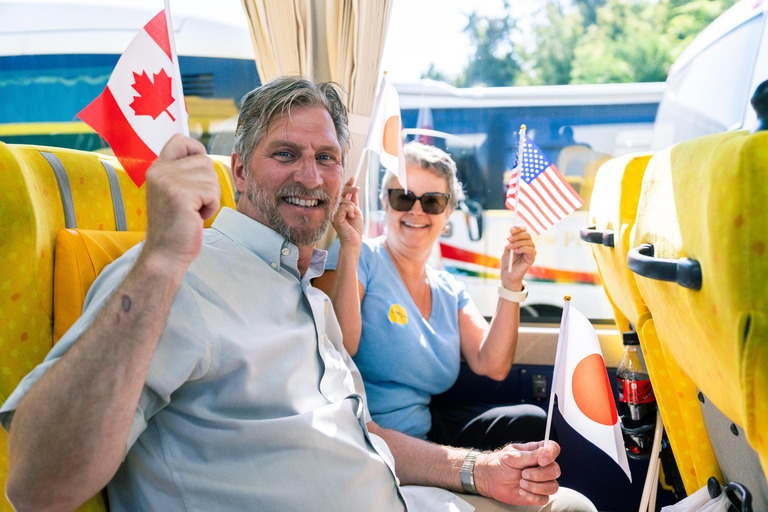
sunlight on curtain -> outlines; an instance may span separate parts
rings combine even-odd
[[[241,0],[248,18],[259,75],[263,83],[279,75],[298,74],[320,80],[332,80],[341,84],[348,93],[347,104],[350,114],[351,147],[346,164],[347,177],[354,173],[362,152],[378,87],[380,63],[393,0]],[[327,238],[318,245],[325,247],[329,242]]]

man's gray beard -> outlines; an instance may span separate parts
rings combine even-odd
[[[299,247],[313,245],[322,238],[330,222],[335,215],[340,203],[340,194],[334,201],[327,193],[314,189],[309,189],[299,184],[288,185],[278,190],[274,197],[269,197],[265,191],[260,189],[251,177],[246,196],[270,228],[277,232],[289,242]],[[306,226],[289,227],[277,211],[277,203],[287,196],[296,196],[321,200],[325,211],[324,220],[318,228],[309,227],[310,217],[306,215],[298,215],[298,221]]]

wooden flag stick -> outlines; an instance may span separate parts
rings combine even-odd
[[[522,156],[525,145],[524,141],[525,139],[526,125],[521,125],[519,133],[519,137],[518,156],[516,169],[517,169],[515,188],[515,201],[513,213],[513,226],[515,226],[517,222],[518,207],[520,188],[520,179],[522,171]],[[508,265],[508,273],[511,273],[514,259],[514,252],[511,250]]]
[[[165,15],[169,39],[169,43],[171,48],[171,53],[173,57],[173,66],[174,82],[178,89],[177,93],[181,96],[180,103],[182,106],[182,114],[185,109],[185,103],[183,97],[182,81],[175,44],[175,40],[171,15],[169,0],[164,0]],[[188,120],[182,117],[182,127],[183,135],[189,137],[189,125]]]
[[[565,360],[561,361],[563,355],[563,351],[567,348],[567,321],[571,297],[565,296],[560,328],[552,381],[551,386],[550,398],[547,417],[547,421],[544,440],[546,448],[550,436],[553,411],[555,394],[558,382],[559,364],[565,364]]]

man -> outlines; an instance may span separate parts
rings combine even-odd
[[[111,510],[404,510],[406,498],[396,480],[389,449],[395,458],[400,482],[461,490],[460,470],[468,451],[432,445],[375,426],[367,413],[359,374],[342,346],[340,330],[327,296],[309,284],[322,271],[325,254],[313,247],[336,211],[340,198],[348,139],[346,111],[334,86],[287,76],[270,82],[249,94],[243,101],[232,159],[233,180],[241,194],[237,211],[222,209],[211,230],[203,231],[203,222],[219,210],[220,188],[211,162],[201,144],[180,135],[172,138],[147,174],[148,229],[146,243],[131,250],[104,271],[90,290],[82,316],[38,368],[25,378],[0,410],[0,420],[10,431],[10,466],[5,492],[17,510],[72,510],[107,484]],[[543,505],[557,490],[558,467],[554,462],[560,447],[508,447],[499,452],[479,455],[473,475],[478,492],[510,503]],[[352,224],[360,221],[347,208]]]

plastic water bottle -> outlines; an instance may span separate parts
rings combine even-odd
[[[633,331],[623,333],[624,354],[617,368],[620,422],[626,449],[629,457],[639,459],[650,457],[653,441],[657,406],[644,358],[641,350],[637,333]]]

